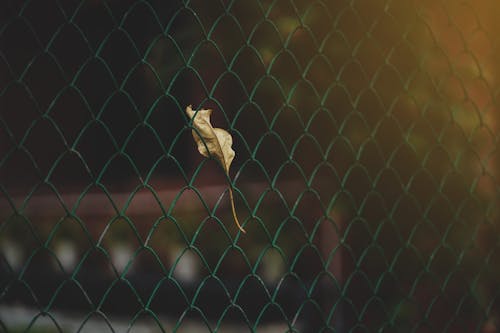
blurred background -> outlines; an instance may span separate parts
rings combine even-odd
[[[500,323],[499,106],[500,79],[498,1],[291,0],[137,1],[128,0],[8,1],[0,3],[0,331],[11,332],[470,332],[498,332]],[[184,108],[213,108],[213,124],[232,133],[236,155],[228,178],[214,159],[204,159],[196,149]],[[230,181],[235,187],[236,210],[247,232],[241,235],[233,224],[227,190]]]

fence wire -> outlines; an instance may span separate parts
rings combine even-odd
[[[500,77],[498,1],[328,0],[216,0],[148,1],[88,0],[6,1],[0,3],[0,329],[6,332],[498,332],[500,323],[499,98]],[[213,108],[213,124],[230,131],[236,156],[228,176],[214,158],[200,157],[191,136],[191,124],[183,109]],[[234,189],[237,214],[247,233],[242,235],[232,222],[228,186]]]

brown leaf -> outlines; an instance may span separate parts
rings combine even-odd
[[[190,105],[186,109],[186,113],[192,121],[193,128],[192,133],[194,140],[201,155],[208,157],[212,156],[220,162],[228,178],[230,166],[235,156],[235,152],[232,148],[232,137],[228,132],[220,128],[214,128],[210,122],[211,109],[202,109],[198,111],[194,111]],[[229,188],[229,193],[233,217],[236,224],[241,231],[245,234],[245,231],[239,223],[236,213],[232,186],[230,183]]]

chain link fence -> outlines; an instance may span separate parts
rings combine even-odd
[[[88,0],[6,1],[0,3],[0,332],[498,332],[500,316],[499,113],[500,63],[498,1],[328,0],[216,0],[148,1]],[[228,176],[214,158],[200,157],[193,140],[191,123],[183,110],[188,106],[213,109],[213,124],[230,131],[236,156]],[[233,224],[228,189],[233,186],[237,214],[247,234],[242,234]]]

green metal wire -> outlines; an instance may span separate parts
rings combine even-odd
[[[133,331],[144,329],[165,332],[493,332],[499,328],[499,176],[498,55],[496,1],[463,1],[317,0],[143,1],[25,1],[0,3],[0,329],[7,332]],[[184,112],[186,106],[214,109],[212,123],[231,132],[236,158],[227,176],[214,159],[200,157],[191,136],[192,125]],[[248,234],[240,234],[232,223],[227,184],[233,187],[238,215]]]

